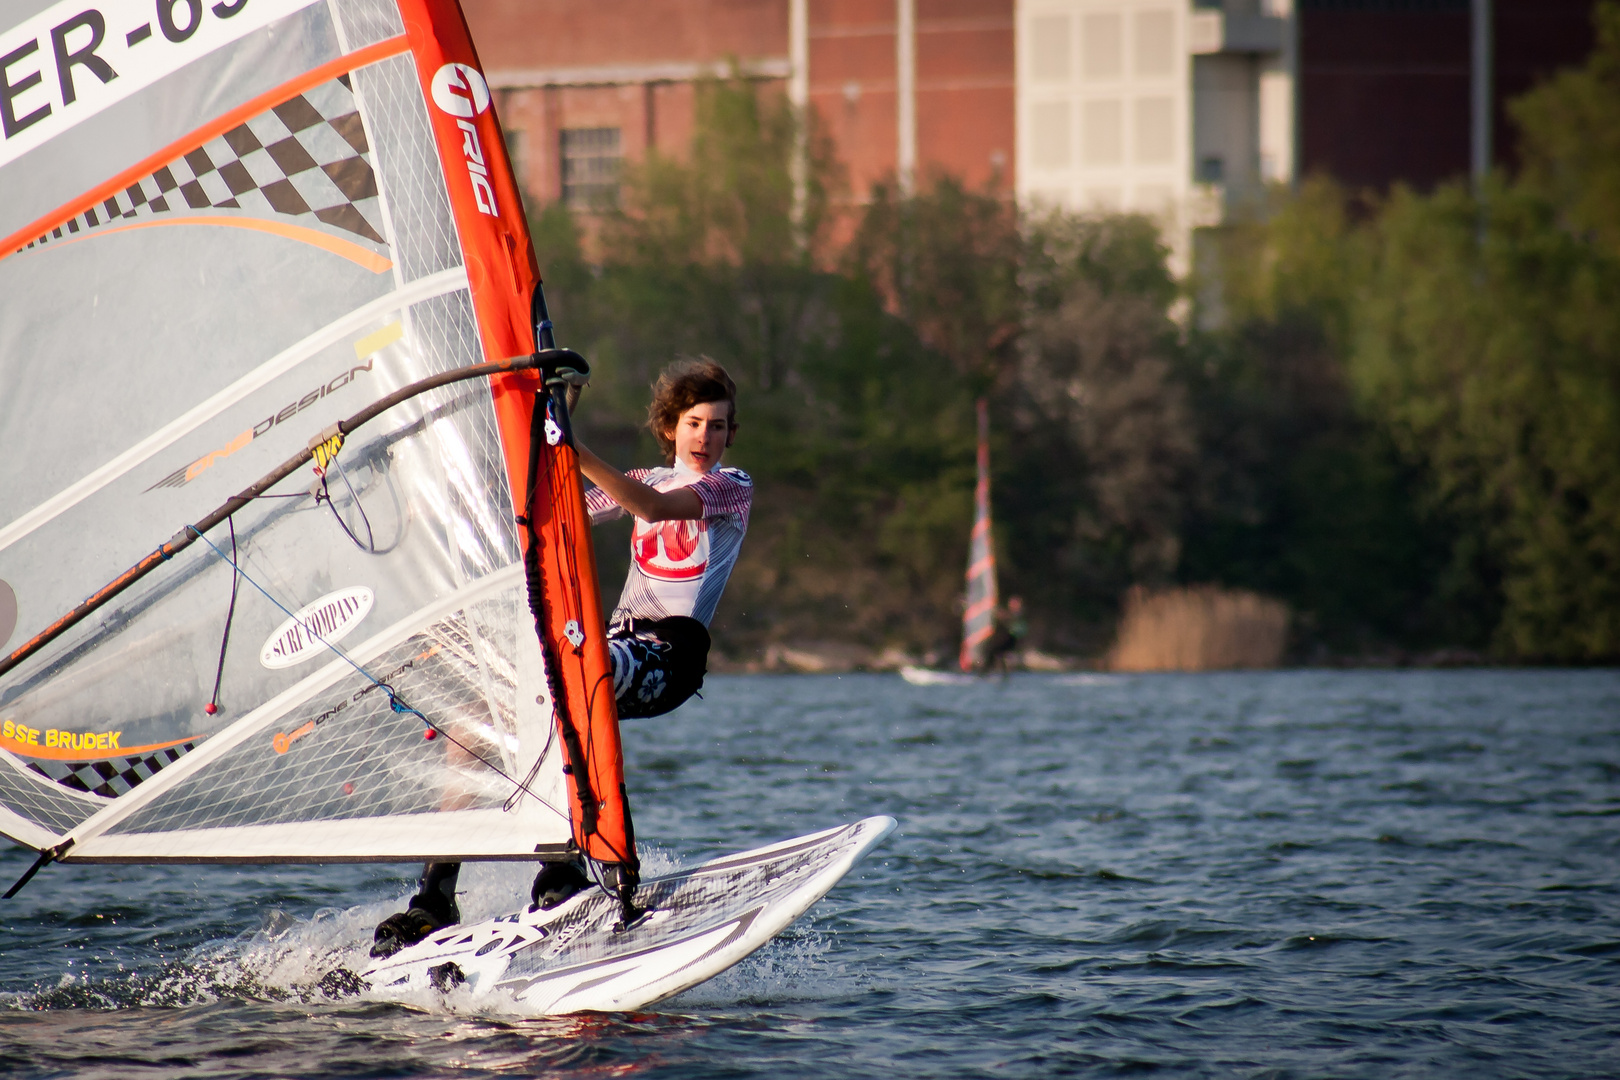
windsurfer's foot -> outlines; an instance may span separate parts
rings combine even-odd
[[[538,874],[531,889],[532,909],[551,910],[582,890],[589,887],[591,883],[582,866],[575,862],[546,863]]]
[[[446,920],[422,908],[413,906],[404,912],[391,915],[377,926],[374,933],[374,943],[370,950],[372,957],[386,957],[408,946],[416,943],[435,931],[447,925],[451,925],[455,920]]]
[[[409,899],[406,912],[391,915],[376,927],[371,955],[375,957],[387,957],[405,947],[416,943],[440,928],[460,922],[460,915],[455,895],[460,863],[430,863],[425,865],[418,892]]]

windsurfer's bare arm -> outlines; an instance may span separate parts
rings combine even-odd
[[[581,470],[587,478],[601,488],[617,503],[636,517],[648,522],[696,519],[704,517],[702,501],[696,493],[685,487],[662,492],[629,477],[601,460],[583,445],[576,441]]]

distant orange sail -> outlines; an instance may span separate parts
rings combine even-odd
[[[995,561],[991,529],[988,403],[983,397],[977,401],[977,481],[975,491],[975,509],[966,579],[966,605],[963,618],[963,633],[959,662],[961,670],[969,672],[983,668],[989,643],[993,634],[997,592]]]

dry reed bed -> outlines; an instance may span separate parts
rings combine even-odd
[[[1116,642],[1105,659],[1104,666],[1111,671],[1197,671],[1276,667],[1280,661],[1286,644],[1290,615],[1286,604],[1249,592],[1202,586],[1149,591],[1138,585],[1127,593]]]

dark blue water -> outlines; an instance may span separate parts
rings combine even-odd
[[[307,986],[328,965],[358,953],[373,922],[410,890],[409,868],[51,867],[0,912],[0,1068],[12,1076],[194,1077],[577,1076],[721,1077],[1158,1075],[1301,1077],[1591,1077],[1620,1075],[1620,673],[1601,672],[1296,673],[1134,677],[1030,676],[965,689],[909,687],[894,676],[712,678],[708,696],[664,720],[630,725],[626,745],[638,825],[655,868],[883,812],[900,818],[900,830],[794,929],[733,972],[646,1013],[550,1019],[433,998],[405,1005],[321,1001]],[[516,868],[483,866],[464,874],[468,917],[515,906],[526,879]],[[29,860],[19,851],[0,858],[0,875],[20,874]]]

